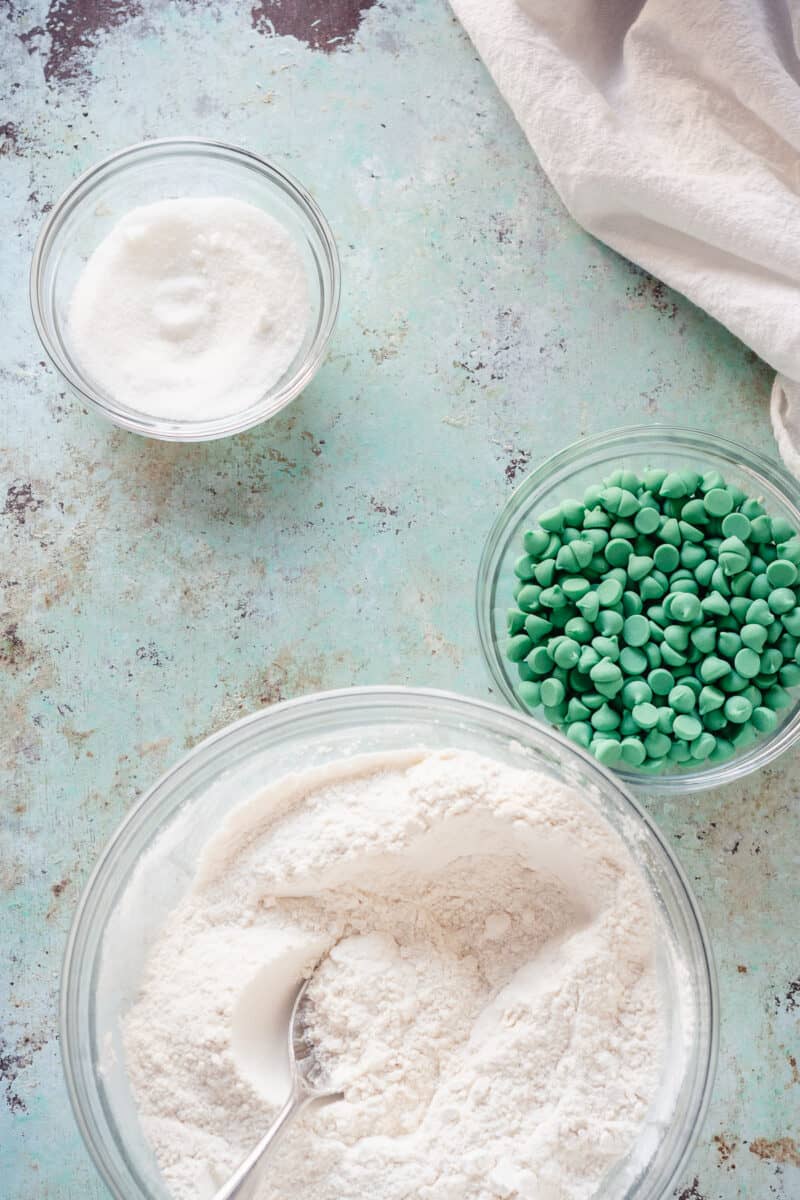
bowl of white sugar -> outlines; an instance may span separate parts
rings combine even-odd
[[[30,289],[33,318],[46,352],[74,394],[116,424],[144,435],[174,441],[207,440],[241,432],[274,416],[305,388],[322,362],[337,318],[340,288],[339,258],[330,226],[309,193],[282,170],[246,150],[199,138],[157,140],[124,149],[84,173],[57,202],[41,232],[33,255]]]
[[[64,961],[60,1041],[71,1100],[84,1139],[112,1195],[129,1200],[211,1200],[271,1123],[287,1096],[286,1022],[299,983],[313,972],[318,1050],[336,1054],[342,1098],[304,1111],[263,1173],[258,1198],[481,1200],[658,1200],[679,1180],[705,1114],[713,1079],[718,1021],[715,976],[706,934],[687,881],[662,837],[624,786],[590,756],[526,716],[449,693],[381,686],[320,694],[272,706],[202,742],[142,798],[105,849],[80,901]]]

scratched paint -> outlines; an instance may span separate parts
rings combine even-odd
[[[2,410],[0,670],[4,687],[0,848],[0,1172],[4,1200],[94,1200],[104,1195],[69,1114],[59,1069],[55,1005],[61,951],[76,900],[100,846],[142,789],[199,737],[262,705],[319,688],[374,682],[421,683],[490,695],[473,631],[472,588],[482,537],[513,485],[568,439],[640,419],[692,422],[772,452],[766,409],[770,373],[748,351],[684,300],[579,231],[564,213],[444,0],[228,5],[208,1],[14,0],[0,14],[0,157],[4,268],[0,273]],[[190,448],[144,442],[102,423],[67,395],[41,357],[24,300],[29,257],[40,222],[68,181],[102,155],[141,138],[188,132],[239,142],[273,158],[307,183],[332,221],[344,262],[343,310],[330,357],[311,388],[273,423],[231,441]],[[748,782],[691,800],[650,802],[701,898],[717,949],[723,998],[721,1065],[708,1125],[676,1196],[684,1200],[795,1200],[800,1193],[798,1154],[800,975],[795,932],[800,831],[794,758]]]
[[[374,5],[375,0],[336,0],[335,4],[327,0],[258,0],[251,11],[252,26],[257,31],[268,35],[291,36],[298,38],[312,49],[328,53],[340,51],[352,43],[365,12]]]

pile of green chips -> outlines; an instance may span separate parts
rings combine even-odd
[[[785,519],[768,516],[760,501],[727,484],[718,471],[648,469],[640,475],[622,469],[586,491],[582,501],[568,500],[539,516],[538,527],[523,534],[524,551],[515,564],[514,606],[508,612],[507,658],[518,666],[518,697],[609,766],[635,767],[652,773],[727,759],[778,725],[777,713],[793,701],[788,690],[800,683],[800,536]]]

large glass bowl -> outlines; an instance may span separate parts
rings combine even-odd
[[[109,1189],[118,1200],[163,1200],[168,1194],[139,1128],[125,1070],[119,1023],[137,994],[143,963],[163,921],[191,886],[200,850],[235,806],[255,791],[287,773],[354,754],[405,748],[467,748],[513,765],[530,767],[571,785],[612,824],[639,866],[652,899],[659,935],[658,969],[669,1004],[669,1043],[661,1089],[632,1154],[607,1178],[596,1200],[654,1200],[665,1195],[685,1165],[708,1103],[715,1064],[718,1020],[715,976],[706,933],[684,875],[656,828],[617,778],[561,737],[520,714],[448,693],[382,686],[325,693],[279,704],[238,722],[201,743],[160,780],[136,805],[105,849],[83,893],[66,949],[61,1000],[61,1045],[69,1094],[81,1133]]]
[[[326,219],[307,191],[284,171],[244,149],[198,138],[160,139],[128,147],[95,165],[78,178],[57,202],[39,234],[31,265],[30,296],[33,318],[44,349],[73,393],[114,423],[140,434],[171,441],[209,440],[241,432],[275,415],[305,388],[321,364],[337,318],[340,294],[340,264],[334,238]],[[312,316],[303,341],[289,368],[253,405],[226,416],[193,420],[157,417],[122,404],[87,377],[72,351],[67,316],[71,294],[88,258],[120,219],[133,208],[173,197],[234,197],[264,210],[289,231],[305,265]]]
[[[550,458],[524,479],[496,518],[483,549],[477,577],[476,608],[480,644],[493,681],[502,696],[513,706],[527,711],[516,690],[517,666],[506,658],[506,613],[512,601],[513,565],[522,552],[522,534],[536,523],[537,515],[569,497],[580,498],[588,485],[597,483],[618,467],[640,472],[647,467],[717,469],[729,484],[740,486],[748,495],[762,498],[769,516],[783,516],[800,531],[800,484],[776,462],[744,446],[706,432],[657,424],[624,428],[577,441]],[[800,696],[795,695],[791,705],[780,711],[777,727],[725,762],[707,763],[654,775],[619,767],[614,770],[627,784],[654,794],[680,794],[732,782],[770,763],[800,738]]]

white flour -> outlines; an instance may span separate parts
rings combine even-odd
[[[93,253],[79,278],[70,301],[68,327],[76,357],[86,373],[116,401],[152,416],[184,420],[218,417],[247,409],[286,372],[302,344],[310,319],[310,304],[303,260],[289,232],[263,210],[231,197],[169,199],[127,212]]]
[[[338,1061],[346,1083],[346,1100],[306,1113],[276,1153],[262,1200],[586,1200],[609,1168],[630,1150],[658,1087],[664,1058],[665,1018],[654,968],[655,930],[644,883],[617,836],[575,793],[531,771],[515,769],[476,755],[456,751],[353,759],[286,780],[241,807],[206,848],[192,892],[163,930],[150,958],[139,999],[125,1021],[124,1039],[128,1070],[143,1126],[175,1198],[206,1200],[259,1138],[285,1097],[287,1076],[281,1054],[289,1001],[303,973],[329,951],[311,986],[320,1051]]]

